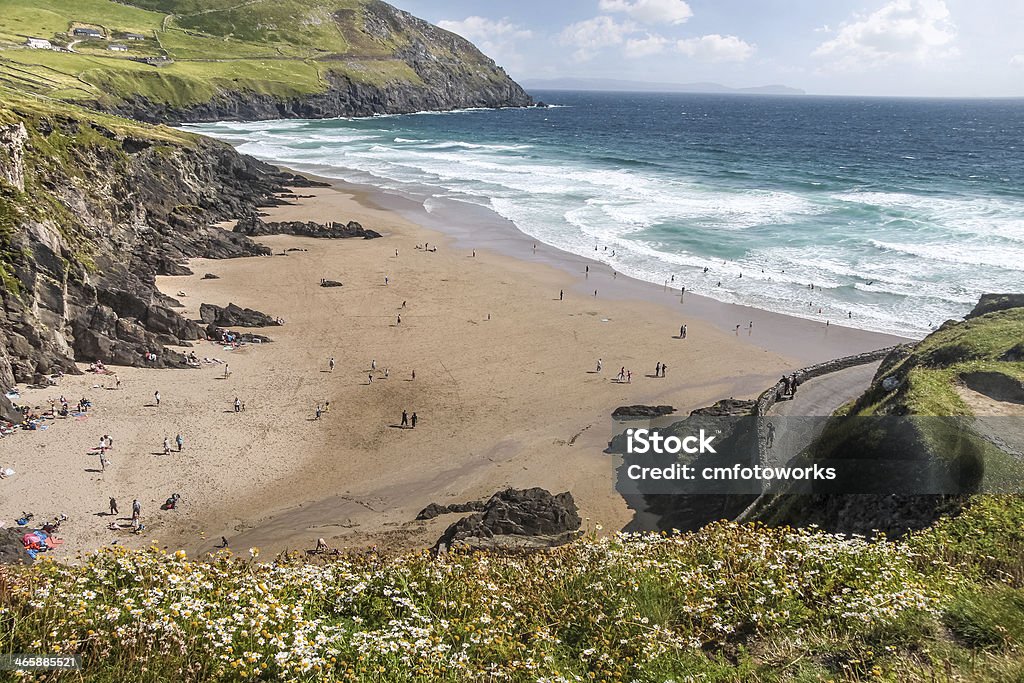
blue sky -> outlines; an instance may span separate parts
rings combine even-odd
[[[683,83],[707,80],[742,87],[780,83],[819,94],[944,96],[1024,96],[1024,0],[518,0],[514,2],[485,2],[478,0],[392,0],[394,5],[469,38],[518,79],[569,77],[606,78]]]

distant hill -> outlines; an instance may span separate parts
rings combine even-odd
[[[559,78],[557,79],[531,79],[522,81],[523,86],[531,90],[611,91],[626,92],[658,92],[681,93],[788,95],[805,95],[806,91],[782,85],[771,85],[743,88],[734,88],[713,82],[679,83],[647,82],[608,79],[568,78]]]
[[[496,64],[465,39],[377,0],[80,0],[3,0],[0,12],[0,83],[14,89],[73,102],[151,122],[170,122],[299,117],[313,118],[478,107],[524,106],[532,103],[528,95]],[[44,49],[31,49],[27,39],[37,38]]]

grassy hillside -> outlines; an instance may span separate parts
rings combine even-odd
[[[390,559],[364,555],[311,566],[294,560],[258,565],[248,558],[192,562],[181,553],[108,551],[89,556],[77,567],[45,562],[26,568],[0,567],[0,652],[76,653],[84,656],[84,681],[254,681],[258,680],[419,681],[630,681],[700,680],[709,681],[1006,681],[1024,677],[1021,649],[1024,645],[1024,503],[1015,498],[979,498],[967,513],[902,542],[843,539],[813,531],[716,524],[696,533],[674,536],[641,535],[582,541],[548,552],[519,555],[461,554],[435,559],[423,554]]]
[[[250,98],[264,96],[282,103],[328,93],[340,81],[377,89],[435,89],[438,109],[448,96],[453,107],[471,103],[474,96],[485,106],[524,104],[527,99],[495,64],[467,42],[376,0],[216,0],[208,3],[189,0],[75,0],[4,0],[0,21],[0,82],[13,88],[117,111],[128,101],[139,101],[161,107],[160,111],[183,110],[232,94]],[[452,93],[434,69],[442,64],[468,93]],[[29,49],[24,45],[28,37],[45,38],[58,48],[54,51]],[[103,36],[85,40],[72,34],[75,28],[94,28]],[[136,61],[148,58],[166,58],[159,66]],[[142,40],[128,40],[128,33],[142,35]],[[125,47],[126,51],[110,51],[111,44]]]

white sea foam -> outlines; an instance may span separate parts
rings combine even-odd
[[[419,138],[414,124],[374,124],[360,119],[336,121],[334,129],[324,122],[282,121],[240,124],[228,122],[189,127],[238,144],[241,151],[300,169],[356,182],[367,182],[417,198],[429,214],[452,200],[487,206],[538,240],[573,253],[603,261],[620,272],[661,284],[675,276],[677,285],[721,299],[811,317],[844,317],[852,310],[855,324],[865,328],[918,334],[972,302],[981,290],[1013,287],[1024,278],[1024,205],[1009,198],[873,191],[765,190],[666,174],[656,166],[616,164],[610,157],[590,160],[549,151],[540,144],[455,138],[433,131]]]

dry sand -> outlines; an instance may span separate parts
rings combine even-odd
[[[23,391],[23,400],[36,406],[63,393],[72,403],[85,394],[95,405],[86,420],[59,420],[44,432],[21,432],[0,441],[0,465],[14,467],[16,476],[0,481],[0,518],[9,524],[25,509],[41,518],[66,513],[60,557],[114,543],[208,551],[224,534],[236,551],[259,545],[265,554],[311,546],[320,535],[336,546],[429,547],[453,518],[414,522],[416,513],[430,502],[451,503],[483,498],[508,485],[573,492],[587,528],[614,531],[627,525],[634,515],[613,487],[613,461],[602,452],[612,432],[611,410],[622,404],[672,404],[682,413],[726,397],[752,397],[786,371],[826,357],[886,346],[892,338],[723,305],[694,297],[686,300],[612,274],[596,263],[584,280],[582,261],[542,247],[536,255],[528,238],[507,239],[500,250],[484,236],[473,258],[466,234],[454,239],[414,224],[347,185],[299,192],[316,196],[270,212],[272,220],[356,220],[386,235],[378,240],[325,240],[280,236],[260,240],[284,256],[190,263],[194,276],[159,278],[161,290],[181,298],[187,316],[198,317],[199,303],[233,303],[285,318],[286,325],[261,331],[275,342],[230,351],[208,342],[196,343],[195,353],[229,362],[232,375],[223,379],[223,365],[165,371],[119,368],[123,388],[111,391],[112,379],[90,375],[66,377],[56,389]],[[134,497],[141,501],[146,533],[106,530],[108,497],[115,496],[126,519]],[[104,433],[115,439],[108,471],[100,473],[98,457],[86,455]],[[162,455],[162,440],[182,433],[184,452]],[[403,409],[420,417],[416,430],[396,428]],[[752,333],[726,331],[749,316],[757,318]],[[183,496],[177,511],[157,509],[173,492]],[[313,421],[314,406],[328,399],[332,408],[321,421]],[[612,381],[622,365],[633,372],[629,385]],[[668,364],[667,379],[651,378],[657,361]],[[342,288],[320,288],[321,277],[342,281]],[[681,322],[688,323],[688,339],[675,339]],[[366,383],[372,359],[378,364],[373,384]],[[232,411],[235,396],[246,403],[245,413]],[[160,408],[150,406],[156,389],[163,395]],[[604,373],[593,373],[598,357],[604,361]],[[429,242],[436,253],[415,248]],[[332,355],[338,367],[326,372]]]

